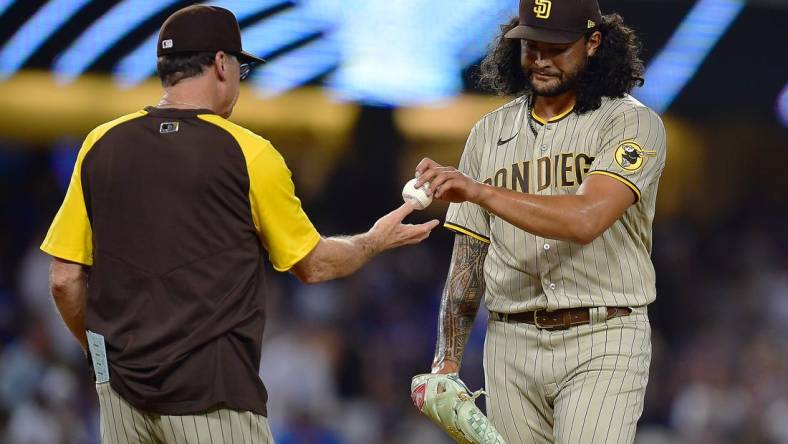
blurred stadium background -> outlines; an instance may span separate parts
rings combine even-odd
[[[648,69],[645,85],[635,95],[664,115],[669,137],[668,164],[661,182],[653,256],[658,275],[658,299],[650,308],[654,350],[649,389],[638,435],[638,443],[788,443],[788,132],[788,3],[783,0],[600,0],[604,12],[618,11],[641,35]],[[325,235],[366,230],[377,217],[400,204],[399,189],[424,155],[455,165],[469,130],[479,117],[508,99],[487,95],[474,84],[478,65],[499,24],[517,12],[517,0],[229,0],[210,2],[233,10],[241,21],[246,49],[269,59],[245,84],[233,120],[269,138],[288,160],[308,214]],[[155,35],[165,17],[191,1],[0,0],[0,342],[0,442],[18,444],[96,443],[98,434],[96,397],[80,351],[56,314],[47,289],[48,258],[37,249],[64,193],[81,138],[97,124],[157,102],[161,93],[155,77]],[[447,440],[411,407],[408,395],[410,375],[428,370],[433,350],[439,296],[448,266],[452,235],[439,229],[424,244],[383,255],[353,277],[317,286],[305,287],[289,276],[270,272],[269,318],[261,374],[270,391],[271,421],[278,443],[441,443]],[[483,383],[481,359],[485,313],[481,313],[464,362],[463,376],[474,389]],[[436,204],[413,220],[442,217],[447,206]]]

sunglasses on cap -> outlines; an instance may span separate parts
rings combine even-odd
[[[252,69],[256,64],[255,62],[247,61],[243,61],[243,56],[239,53],[229,53],[232,55],[239,61],[240,67],[240,74],[239,76],[241,81],[245,80],[250,74]]]

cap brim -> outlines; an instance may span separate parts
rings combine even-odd
[[[259,64],[264,63],[267,61],[244,51],[241,51],[239,55],[241,56],[240,58],[245,62],[249,62]]]
[[[506,39],[524,39],[541,42],[559,44],[573,43],[583,36],[583,32],[576,32],[557,30],[553,30],[525,25],[519,25],[504,34]]]

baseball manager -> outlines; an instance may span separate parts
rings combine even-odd
[[[54,257],[51,269],[52,294],[65,323],[90,355],[100,402],[102,443],[272,443],[266,408],[267,393],[258,375],[265,314],[264,258],[278,271],[289,271],[310,284],[350,274],[383,250],[424,240],[438,221],[417,225],[402,224],[402,219],[414,209],[408,203],[380,219],[369,232],[353,236],[322,237],[303,211],[285,161],[269,141],[227,120],[237,100],[240,81],[249,74],[251,64],[262,60],[242,50],[239,26],[232,12],[221,8],[197,5],[177,11],[163,23],[158,41],[158,73],[165,91],[160,103],[99,126],[88,135],[80,149],[68,191],[41,248]]]

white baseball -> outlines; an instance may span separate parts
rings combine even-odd
[[[402,193],[403,200],[406,202],[411,202],[412,206],[417,210],[421,210],[429,206],[432,201],[432,197],[427,194],[427,190],[429,189],[429,182],[424,183],[419,189],[415,188],[416,178],[414,178],[407,182],[404,187]]]

